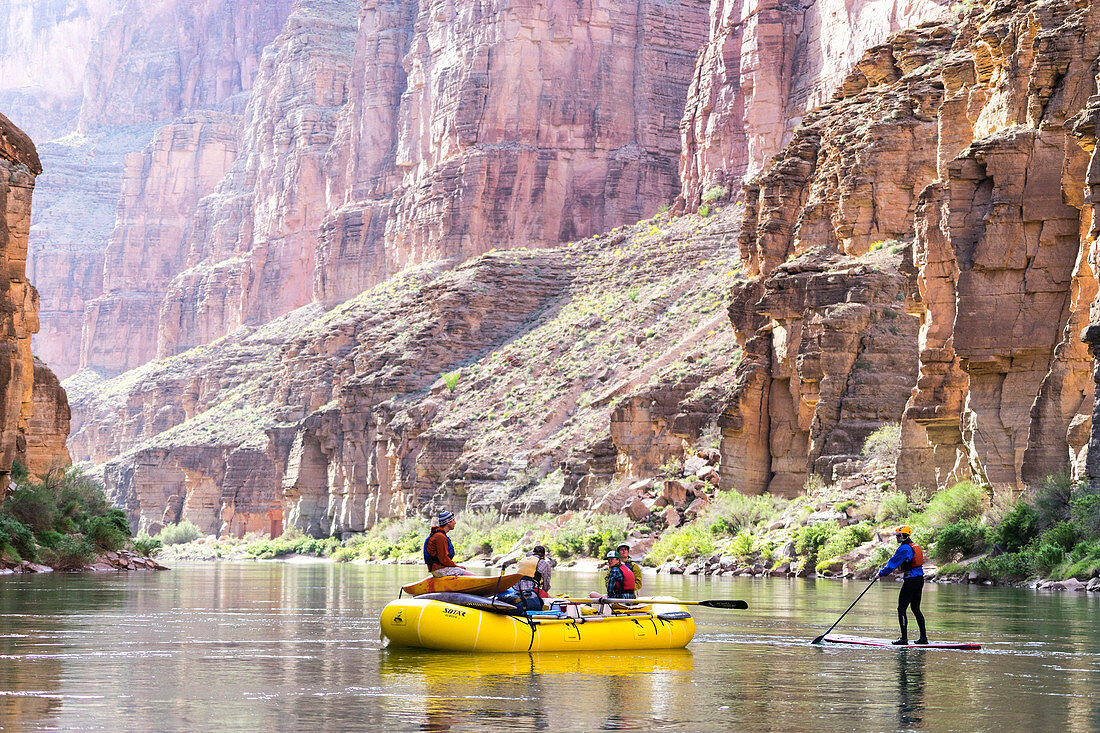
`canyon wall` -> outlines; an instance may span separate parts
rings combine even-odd
[[[796,319],[774,310],[772,292],[798,288],[801,260],[823,250],[833,266],[857,267],[878,249],[898,250],[907,260],[896,272],[912,283],[892,290],[908,315],[893,318],[902,334],[919,318],[919,334],[894,353],[909,369],[875,371],[893,384],[874,391],[894,401],[892,420],[906,394],[897,475],[900,488],[935,487],[972,477],[1000,492],[1017,491],[1067,466],[1079,477],[1084,471],[1094,392],[1089,353],[1079,339],[1097,290],[1090,254],[1092,218],[1085,182],[1091,148],[1086,106],[1094,94],[1100,32],[1091,4],[993,2],[972,7],[957,24],[929,24],[894,35],[888,43],[868,51],[831,101],[806,118],[772,168],[746,185],[746,224],[741,237],[743,263],[754,279],[734,290],[733,319],[748,352],[760,356],[739,366],[739,408],[728,415],[725,439],[754,465],[755,488],[791,490],[812,471],[833,478],[812,447],[836,413],[823,401],[805,400],[804,353],[798,351],[799,388],[791,375],[792,333],[819,325],[814,310]],[[843,301],[863,304],[889,266],[861,278]],[[801,410],[769,397],[777,388],[788,388]],[[858,330],[862,349],[875,343],[874,326]],[[842,363],[831,375],[852,382]],[[869,424],[848,433],[854,438],[871,428]],[[796,414],[801,433],[790,428]],[[744,427],[756,426],[767,440]]]
[[[683,152],[680,163],[683,202],[693,210],[706,190],[721,185],[736,197],[744,176],[760,172],[791,138],[805,114],[829,100],[866,49],[884,42],[891,33],[931,20],[949,18],[953,12],[945,0],[921,0],[715,0],[711,4],[709,37],[698,58],[681,126]]]
[[[449,507],[506,511],[562,511],[592,505],[626,475],[671,461],[715,426],[726,393],[722,380],[738,356],[720,302],[736,252],[736,210],[703,222],[695,217],[663,218],[561,248],[491,252],[457,268],[445,262],[418,266],[330,310],[313,303],[258,327],[241,327],[227,338],[104,381],[88,370],[68,381],[74,407],[72,450],[76,457],[102,463],[105,485],[138,529],[186,518],[209,532],[237,535],[292,526],[319,536],[359,530],[381,520]]]
[[[0,471],[0,502],[7,489],[13,462],[19,459],[33,471],[40,472],[55,462],[69,463],[65,446],[69,425],[68,408],[64,392],[53,375],[32,357],[31,337],[38,327],[38,294],[25,274],[32,195],[36,176],[43,171],[32,140],[0,113],[0,263],[3,267],[3,276],[0,280]]]

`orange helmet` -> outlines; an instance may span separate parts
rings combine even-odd
[[[907,525],[903,525],[895,527],[894,533],[898,535],[911,535],[912,531],[911,526]]]

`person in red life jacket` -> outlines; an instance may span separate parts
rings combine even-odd
[[[438,516],[438,525],[431,528],[430,532],[423,545],[423,560],[434,577],[473,575],[463,567],[456,564],[453,560],[455,552],[452,542],[446,534],[456,526],[456,521],[453,513],[447,510],[441,510]]]
[[[629,545],[623,543],[616,548],[616,552],[622,566],[629,569],[633,573],[634,577],[635,585],[634,589],[636,594],[641,591],[642,583],[642,574],[641,567],[637,562],[632,560],[629,555]],[[605,571],[602,577],[602,581],[605,587],[609,579],[609,573]]]
[[[898,607],[898,617],[902,636],[892,644],[899,645],[908,645],[908,628],[907,609],[911,608],[917,621],[920,633],[917,645],[928,644],[925,622],[925,618],[920,609],[920,604],[924,582],[923,559],[923,550],[910,539],[911,526],[900,526],[895,529],[895,537],[899,544],[898,549],[887,564],[879,572],[879,577],[884,577],[898,569],[902,571],[904,580],[899,594]]]
[[[607,584],[606,588],[608,598],[635,598],[635,579],[634,574],[630,568],[622,563],[615,551],[609,551],[606,556],[609,567]]]

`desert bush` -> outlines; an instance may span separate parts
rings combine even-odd
[[[729,194],[729,188],[721,185],[716,185],[709,188],[703,193],[702,198],[703,203],[708,204],[712,204],[727,197]]]
[[[95,560],[96,553],[92,544],[87,538],[78,536],[64,535],[53,548],[42,548],[42,560],[56,570],[80,570]]]
[[[461,375],[460,371],[452,371],[454,372],[445,373],[441,376],[448,391],[453,392],[456,388],[460,380]]]
[[[131,537],[131,533],[124,513],[116,509],[111,509],[107,516],[97,517],[90,517],[85,524],[85,533],[89,541],[100,551],[116,551],[124,547]]]
[[[1057,544],[1046,542],[1041,542],[1028,552],[1031,570],[1041,575],[1047,575],[1065,559],[1065,549]]]
[[[162,541],[158,538],[151,537],[146,532],[140,532],[132,541],[134,552],[141,556],[148,557],[154,556],[160,552],[163,546]]]
[[[37,552],[34,534],[30,528],[14,516],[4,513],[0,513],[0,548],[4,548],[3,554],[9,556],[5,559],[14,561],[23,560],[36,560]]]
[[[30,529],[35,533],[43,532],[54,528],[59,516],[57,509],[56,497],[49,487],[30,480],[23,483],[10,495],[4,505],[4,510]]]
[[[907,496],[901,492],[890,492],[882,495],[877,509],[875,515],[876,522],[880,523],[901,520],[909,516],[912,511],[912,507]]]
[[[806,558],[806,562],[809,567],[816,567],[820,559],[820,551],[826,544],[839,530],[838,525],[832,521],[808,525],[800,528],[794,534],[795,551],[801,557]]]
[[[1028,502],[1034,510],[1037,528],[1041,531],[1048,529],[1059,523],[1070,520],[1075,484],[1071,478],[1067,468],[1048,477],[1036,487]]]
[[[861,453],[865,458],[886,464],[895,464],[900,451],[901,432],[899,423],[887,423],[870,434],[865,440]]]
[[[989,539],[991,543],[997,546],[1006,553],[1015,553],[1024,549],[1037,535],[1036,522],[1034,510],[1021,501],[1012,509],[1006,515],[990,534]]]
[[[767,494],[756,496],[748,496],[735,491],[717,492],[714,499],[705,511],[702,518],[709,530],[716,535],[733,535],[746,528],[751,528],[772,519],[785,504],[784,500]]]
[[[869,526],[861,524],[857,524],[842,528],[828,538],[820,548],[818,555],[820,559],[819,562],[831,559],[847,553],[866,542],[870,541],[873,535]]]
[[[563,558],[584,555],[598,558],[625,540],[629,530],[629,522],[625,516],[594,514],[589,516],[576,515],[560,527],[545,543],[549,551]]]
[[[753,554],[755,543],[755,539],[752,533],[746,530],[742,530],[733,540],[730,546],[730,550],[733,555],[740,557],[746,557]]]
[[[203,532],[194,524],[187,520],[176,523],[171,523],[164,526],[156,536],[165,546],[181,544],[193,541],[204,536]]]
[[[978,520],[964,520],[959,522],[946,525],[942,527],[936,532],[930,555],[938,562],[946,562],[952,560],[958,553],[965,557],[982,551],[986,545],[986,529]]]
[[[977,560],[968,567],[984,576],[1005,579],[1023,579],[1029,577],[1033,574],[1031,559],[1026,552],[1011,552],[993,556],[988,556]]]
[[[1074,524],[1068,521],[1061,521],[1042,533],[1040,537],[1040,543],[1049,543],[1060,547],[1067,552],[1073,549],[1078,544],[1079,536],[1077,529]]]
[[[929,523],[934,527],[938,527],[980,517],[988,506],[988,495],[985,490],[969,481],[963,481],[934,494],[929,501],[925,512]]]
[[[1082,536],[1089,539],[1100,537],[1100,494],[1096,493],[1079,493],[1072,503],[1070,517],[1075,527]]]
[[[647,556],[647,560],[655,564],[674,558],[685,558],[690,559],[712,556],[715,551],[715,544],[713,535],[698,523],[693,523],[665,533],[654,545]]]
[[[868,558],[857,566],[859,570],[877,569],[887,564],[895,550],[885,545],[879,545],[873,549]]]

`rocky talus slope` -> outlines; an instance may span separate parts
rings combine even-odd
[[[832,100],[807,117],[770,169],[747,184],[742,256],[754,279],[735,288],[731,313],[747,352],[738,377],[739,421],[755,426],[736,441],[740,454],[756,464],[757,486],[785,490],[832,462],[816,451],[818,445],[859,445],[869,415],[901,414],[903,445],[897,468],[898,486],[932,488],[971,476],[1000,492],[1015,491],[1068,464],[1082,476],[1092,421],[1094,390],[1089,353],[1079,338],[1096,295],[1091,159],[1095,149],[1096,63],[1100,46],[1100,17],[1094,3],[990,2],[973,5],[957,22],[925,25],[896,34],[885,44],[869,50]],[[860,389],[864,380],[848,366],[849,345],[826,361],[816,357],[817,335],[837,315],[846,321],[834,343],[859,342],[858,353],[883,343],[890,366],[874,366],[871,402],[857,397],[849,426],[824,394],[829,378]],[[798,293],[803,266],[854,273],[883,249],[905,255],[904,267],[879,263],[844,286],[840,277],[824,281],[851,290],[828,312],[777,306],[777,294]],[[894,327],[902,340],[895,348],[881,341],[883,324]],[[860,320],[849,315],[859,304],[872,307]],[[889,325],[882,321],[888,300],[895,300]],[[892,401],[887,411],[870,403]]]
[[[7,489],[13,462],[20,459],[32,472],[41,472],[55,462],[69,463],[64,441],[69,433],[69,411],[65,394],[55,376],[31,355],[31,336],[38,328],[38,293],[25,275],[32,194],[36,177],[42,170],[36,150],[29,137],[0,113],[0,260],[4,275],[0,280],[0,403],[0,502]]]
[[[441,264],[421,265],[329,310],[315,304],[211,344],[150,364],[108,381],[95,381],[88,372],[68,382],[76,413],[71,447],[77,457],[104,464],[105,484],[141,529],[186,518],[208,532],[240,536],[249,531],[278,532],[291,525],[318,536],[362,529],[383,518],[427,511],[441,506],[500,509],[510,513],[598,505],[606,492],[683,454],[683,442],[718,441],[718,419],[737,352],[723,307],[723,293],[735,277],[736,207],[709,219],[660,217],[558,249],[496,251],[454,268]]]

